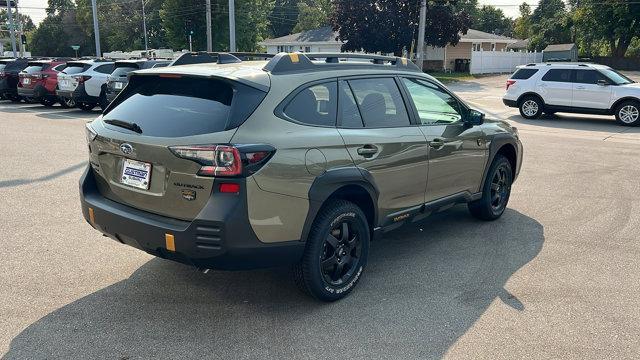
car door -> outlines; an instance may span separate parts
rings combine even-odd
[[[612,93],[612,89],[609,85],[610,82],[603,74],[596,70],[592,69],[579,69],[574,71],[573,96],[572,107],[579,108],[604,109],[608,109],[610,102]]]
[[[559,68],[555,69],[549,69],[537,83],[537,91],[543,99],[544,103],[549,105],[562,106],[568,108],[572,106],[573,92],[572,74],[573,70],[566,68]]]
[[[471,194],[479,192],[487,156],[487,151],[484,133],[479,126],[472,127],[463,121],[463,117],[467,114],[468,108],[455,97],[439,85],[423,79],[410,77],[403,77],[402,82],[412,102],[414,112],[429,145],[426,202],[437,200],[448,196],[467,193]]]
[[[348,151],[355,165],[371,175],[379,191],[378,206],[380,220],[409,208],[421,206],[424,202],[427,174],[427,145],[425,137],[417,126],[411,122],[409,113],[395,77],[379,77],[353,78],[339,81],[339,114],[338,118],[339,132],[343,138]]]

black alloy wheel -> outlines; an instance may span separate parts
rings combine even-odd
[[[345,218],[330,229],[323,246],[323,250],[320,256],[320,263],[322,275],[325,281],[334,286],[339,286],[345,283],[352,278],[362,255],[361,237],[358,233],[357,227],[350,218]]]

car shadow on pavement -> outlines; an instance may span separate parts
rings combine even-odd
[[[85,160],[83,162],[73,165],[55,172],[38,178],[26,179],[22,179],[4,180],[0,181],[0,188],[12,187],[29,184],[47,181],[51,180],[75,171],[84,167],[88,164]]]
[[[505,284],[516,272],[535,258],[543,246],[544,232],[541,224],[520,212],[508,209],[502,218],[491,223],[474,220],[462,205],[389,233],[379,241],[373,242],[367,271],[353,293],[341,301],[328,304],[316,302],[296,290],[285,269],[244,272],[218,272],[200,273],[186,266],[160,259],[149,260],[128,278],[77,300],[50,313],[29,326],[12,340],[6,359],[95,358],[127,359],[142,358],[172,358],[191,359],[214,358],[364,358],[440,358],[483,314],[489,306],[505,306],[512,311],[510,326],[517,326],[519,313],[527,310],[527,302],[505,289]],[[520,288],[528,286],[515,278]]]
[[[570,114],[562,114],[546,115],[546,114],[538,119],[526,119],[519,115],[512,115],[507,119],[516,123],[544,127],[549,128],[570,129],[575,130],[603,132],[626,133],[640,133],[640,127],[629,127],[618,124],[613,116],[573,116]]]

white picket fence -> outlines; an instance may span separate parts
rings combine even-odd
[[[470,74],[504,73],[510,73],[515,71],[516,66],[531,63],[543,62],[543,52],[522,52],[500,51],[472,51],[470,70]]]

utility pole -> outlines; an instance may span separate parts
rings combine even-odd
[[[17,0],[15,0],[15,6],[16,20],[18,23],[19,41],[18,47],[20,53],[20,57],[24,57],[25,47],[25,45],[22,40],[23,32],[23,27],[22,22],[20,18],[18,7],[18,3]]]
[[[211,9],[211,0],[206,0],[206,22],[207,48],[207,52],[211,52],[213,51],[212,46],[212,36]]]
[[[93,19],[94,33],[95,39],[96,53],[96,57],[99,58],[101,57],[100,38],[98,22],[96,0],[92,0],[92,11]]]
[[[236,48],[235,19],[235,11],[234,0],[229,0],[229,20],[230,42],[230,52],[236,52]]]
[[[14,58],[17,57],[16,45],[15,30],[12,13],[11,6],[12,0],[7,0],[7,6],[8,16],[10,31],[10,35],[12,47],[13,55]]]
[[[192,35],[190,32],[189,37],[189,51],[192,52],[193,52],[192,45]]]
[[[424,44],[426,21],[426,0],[421,0],[420,10],[419,27],[418,35],[417,54],[417,65],[421,71],[423,70],[424,52]]]
[[[148,50],[148,41],[146,23],[145,4],[145,0],[142,0],[142,5],[143,25],[144,36],[145,48],[146,53]],[[148,53],[147,56],[148,58]]]

